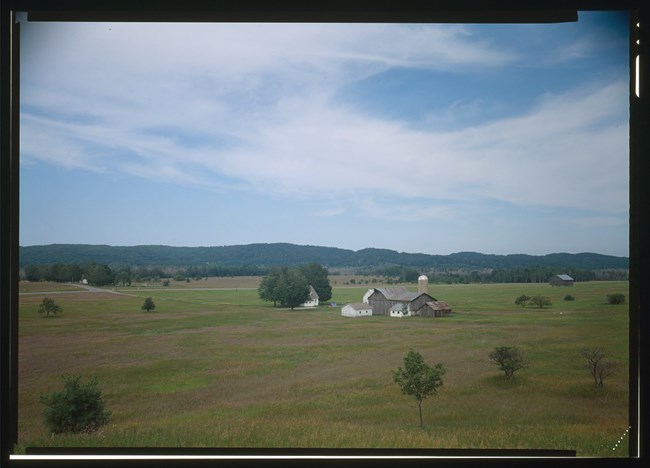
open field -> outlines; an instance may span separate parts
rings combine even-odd
[[[260,301],[252,283],[228,285],[226,290],[121,289],[125,294],[81,292],[52,296],[65,310],[61,317],[42,318],[35,311],[44,294],[20,296],[19,384],[19,446],[123,446],[376,448],[539,448],[576,450],[579,456],[627,456],[627,441],[615,446],[628,427],[628,305],[606,305],[606,293],[627,293],[627,282],[590,282],[563,289],[537,284],[429,285],[430,294],[453,305],[453,316],[441,318],[340,317],[340,306],[360,299],[367,288],[335,285],[333,299],[339,308],[322,307],[312,310],[280,310]],[[62,373],[79,373],[85,378],[96,376],[112,416],[110,424],[94,435],[50,436],[42,423],[39,396],[60,388]],[[420,429],[415,400],[402,394],[391,378],[410,347],[420,352],[429,364],[440,362],[447,368],[441,392],[423,402],[425,428]],[[622,363],[618,372],[605,381],[605,389],[597,392],[579,354],[583,348],[601,346]],[[516,373],[513,382],[505,382],[487,355],[495,346],[519,345],[529,365]],[[549,296],[554,305],[544,310],[514,306],[514,298],[523,294]],[[147,313],[139,309],[147,295],[153,297],[157,310]],[[563,301],[565,294],[572,294],[576,301]]]

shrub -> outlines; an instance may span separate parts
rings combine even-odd
[[[40,400],[46,407],[43,412],[44,422],[50,432],[57,434],[62,433],[76,433],[85,432],[90,433],[108,423],[111,413],[105,410],[101,392],[97,387],[97,379],[92,379],[85,384],[80,384],[81,376],[65,374],[61,377],[65,385],[62,391],[52,393],[48,396],[41,395]]]
[[[610,304],[621,304],[625,303],[625,295],[620,293],[616,293],[614,294],[608,294],[607,297],[607,302]]]
[[[564,298],[565,301],[573,301],[576,299],[573,296],[568,294]]]

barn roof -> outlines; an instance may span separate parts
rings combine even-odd
[[[375,290],[380,292],[386,299],[391,300],[405,301],[410,302],[416,298],[422,293],[408,291],[405,287],[388,287],[384,288],[376,288]]]
[[[432,302],[427,302],[427,305],[433,310],[450,310],[451,308],[449,304],[447,302],[443,301],[430,301]]]
[[[564,274],[558,274],[560,275],[556,275],[556,276],[565,281],[574,281],[574,279],[568,275]]]

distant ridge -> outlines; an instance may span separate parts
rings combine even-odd
[[[19,247],[20,266],[56,263],[71,263],[84,264],[89,262],[102,263],[111,266],[192,266],[210,264],[229,266],[251,265],[268,267],[285,265],[290,266],[312,262],[316,262],[328,267],[373,267],[391,265],[425,268],[451,268],[496,269],[538,266],[547,266],[593,270],[602,269],[629,269],[629,258],[590,253],[554,253],[541,256],[522,254],[498,255],[473,252],[460,252],[447,255],[434,255],[418,253],[407,253],[386,249],[368,248],[356,251],[339,248],[281,243],[255,243],[257,244],[205,247],[178,247],[158,245],[118,246],[79,244],[56,244]]]

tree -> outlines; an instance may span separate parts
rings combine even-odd
[[[34,282],[42,280],[41,279],[40,273],[40,269],[38,266],[34,265],[26,265],[24,269],[25,273],[25,279],[28,281]]]
[[[311,285],[317,293],[320,301],[327,301],[331,299],[332,295],[332,289],[328,277],[328,270],[324,267],[317,263],[313,262],[300,267],[300,270],[307,280],[308,285]]]
[[[267,301],[273,301],[275,307],[279,300],[277,288],[281,277],[283,273],[283,270],[286,271],[286,267],[282,269],[276,267],[271,269],[267,275],[263,277],[258,288],[258,294],[261,299]]]
[[[531,299],[530,297],[524,294],[522,294],[516,298],[515,303],[517,305],[519,305],[524,308]]]
[[[119,270],[116,275],[115,280],[116,284],[123,286],[130,286],[132,281],[132,276],[131,269],[129,268],[125,268],[120,270]]]
[[[112,284],[114,280],[113,277],[113,273],[109,266],[104,264],[89,263],[85,266],[84,271],[84,275],[90,284],[98,286]]]
[[[283,307],[289,307],[293,310],[297,306],[305,302],[309,299],[309,286],[305,277],[298,269],[287,269],[282,276],[281,276],[276,288],[278,300]]]
[[[596,388],[602,388],[604,379],[614,373],[618,367],[618,362],[613,360],[605,359],[605,352],[601,348],[586,349],[581,352],[586,361],[586,366],[589,370],[593,378]]]
[[[55,315],[62,313],[62,309],[59,305],[55,303],[55,301],[47,297],[45,297],[42,301],[38,308],[38,314],[47,316],[48,318],[50,314]]]
[[[151,297],[147,297],[144,302],[141,308],[141,309],[146,311],[148,312],[155,309],[155,305]]]
[[[543,307],[548,306],[552,305],[552,303],[549,297],[538,295],[538,296],[531,297],[530,302],[540,308],[545,308]]]
[[[392,373],[394,382],[400,386],[402,393],[414,396],[417,402],[419,412],[420,426],[423,427],[422,406],[422,400],[428,396],[437,393],[438,389],[443,385],[442,376],[446,371],[442,364],[438,363],[433,367],[428,366],[425,362],[421,354],[411,349],[404,358],[404,368],[400,367]]]
[[[505,375],[504,378],[507,380],[511,379],[515,371],[516,371],[526,366],[523,359],[523,354],[519,348],[505,346],[495,348],[495,350],[489,353],[489,358],[497,364],[500,370],[504,371]]]
[[[104,409],[104,404],[101,392],[98,388],[96,378],[89,381],[85,384],[80,384],[81,376],[65,374],[61,377],[65,385],[62,391],[52,393],[48,396],[40,395],[40,402],[46,406],[43,412],[44,422],[50,432],[55,434],[66,433],[92,432],[109,422],[111,412]]]

